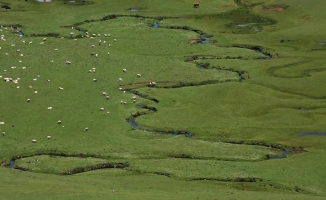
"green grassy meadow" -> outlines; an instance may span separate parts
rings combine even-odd
[[[1,0],[0,5],[8,5],[11,9],[0,8],[0,123],[0,199],[277,199],[326,199],[325,147],[326,123],[325,61],[326,43],[324,18],[326,5],[320,0],[307,1],[303,0],[202,0],[198,9],[193,8],[193,1],[127,0],[122,2],[110,0],[75,1],[55,0],[45,3],[29,0]],[[302,133],[316,133],[322,135],[297,136]],[[201,44],[201,34],[210,38]],[[159,28],[151,27],[158,22]],[[4,78],[13,78],[7,83]],[[156,82],[151,88],[149,82]],[[21,38],[18,31],[24,34]]]

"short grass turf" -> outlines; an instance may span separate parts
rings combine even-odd
[[[1,33],[6,41],[0,40],[0,77],[21,78],[17,83],[1,81],[0,114],[0,132],[5,132],[0,141],[1,162],[4,167],[14,158],[16,167],[27,171],[1,168],[1,199],[49,199],[53,198],[72,199],[95,199],[107,197],[111,199],[213,199],[325,199],[325,174],[323,170],[323,159],[325,138],[321,136],[310,136],[298,137],[297,134],[305,132],[325,132],[325,72],[324,59],[325,45],[323,15],[324,6],[322,1],[244,1],[240,0],[210,1],[200,2],[200,8],[194,10],[192,1],[126,1],[122,2],[112,1],[54,1],[50,3],[39,3],[35,1],[1,1],[12,9],[1,9],[0,16]],[[191,133],[192,139],[182,135],[166,135],[144,130],[153,130]],[[98,164],[115,164],[124,163],[124,168],[97,169]],[[199,32],[211,37],[206,44],[191,44],[200,38]],[[288,150],[286,158],[274,160],[265,159],[282,154],[280,148]],[[128,123],[128,118],[141,114],[134,119],[138,129],[133,129]],[[58,175],[77,169],[85,172],[67,176]],[[10,25],[18,28],[25,35],[20,38]],[[154,113],[138,106],[156,107]],[[152,80],[157,83],[156,88],[146,87]],[[133,95],[127,89],[140,94],[133,103]],[[158,22],[159,29],[152,28],[153,22]],[[103,91],[111,97],[108,101],[103,95]],[[97,68],[95,73],[88,73],[93,68]],[[89,31],[90,37],[86,37],[85,31]],[[267,53],[271,58],[265,60]],[[198,64],[206,67],[199,69]],[[90,34],[96,34],[93,40]],[[32,143],[33,138],[39,142]],[[103,36],[110,33],[111,37]]]

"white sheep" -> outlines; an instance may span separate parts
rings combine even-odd
[[[35,139],[32,140],[33,143],[37,143],[37,140]]]
[[[107,52],[107,55],[110,55],[110,52]]]
[[[6,133],[4,132],[2,134],[4,137]]]
[[[121,92],[123,88],[119,87],[119,89]]]
[[[127,72],[127,70],[125,69],[121,70],[124,72]]]
[[[62,122],[63,121],[59,120],[58,119],[57,124],[61,124]]]
[[[150,82],[149,85],[150,87],[154,87],[156,84],[156,82]]]
[[[140,77],[141,77],[141,74],[138,74],[135,76]]]
[[[90,129],[87,127],[83,129],[85,130],[83,131],[88,131]]]
[[[114,43],[115,42],[118,40],[114,39]]]
[[[91,45],[91,48],[95,48],[95,45]]]
[[[94,71],[90,70],[89,69],[89,73],[92,73]]]
[[[46,109],[51,110],[52,110],[52,107],[49,107]]]
[[[43,37],[43,41],[46,41],[47,40],[46,36],[44,39]]]
[[[72,63],[70,61],[66,61],[66,64],[70,65]]]
[[[100,108],[100,111],[104,111],[104,108]]]
[[[34,93],[37,94],[39,92],[35,90]]]
[[[108,96],[106,96],[107,101],[109,99],[111,98]]]
[[[102,95],[105,96],[108,94],[106,92],[102,92]]]
[[[53,139],[52,138],[51,136],[47,136],[48,141],[49,139]]]
[[[30,99],[25,100],[28,102],[30,102]]]
[[[59,87],[59,90],[63,90],[65,88]]]
[[[93,79],[93,82],[97,82],[97,79]]]
[[[120,83],[122,80],[122,78],[117,79],[119,80]]]
[[[32,44],[34,42],[30,41],[29,44]]]

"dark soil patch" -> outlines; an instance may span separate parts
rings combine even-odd
[[[307,151],[302,147],[293,147],[289,152],[290,155],[301,154],[299,153],[309,152]]]
[[[268,5],[266,6],[262,5],[262,9],[265,11],[270,12],[281,12],[285,10],[290,6],[286,5],[278,4],[280,5]]]

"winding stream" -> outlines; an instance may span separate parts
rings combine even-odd
[[[178,135],[184,135],[188,138],[191,138],[192,136],[190,133],[182,131],[174,132],[165,131],[155,130],[150,130],[140,129],[137,125],[135,121],[137,117],[147,114],[150,114],[148,113],[143,113],[145,114],[132,115],[128,120],[129,125],[134,129],[141,130],[158,134],[165,134],[177,136]],[[153,107],[149,107],[141,105],[136,106],[140,109],[146,109],[153,113],[157,112],[157,109]],[[144,97],[137,94],[133,93],[129,91],[131,93],[138,96],[140,98],[141,98],[153,101],[153,102],[157,103],[159,102],[151,99],[145,98]]]

